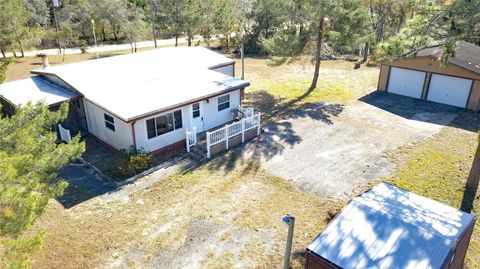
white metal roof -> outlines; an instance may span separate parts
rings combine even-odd
[[[142,52],[52,67],[33,71],[38,74],[56,75],[84,95],[88,99],[126,121],[132,120],[143,115],[207,96],[242,87],[249,86],[248,82],[222,74],[208,69],[230,64],[234,61],[220,54],[202,47],[178,47],[176,48],[165,48]]]
[[[412,193],[388,184],[382,183],[363,195],[352,200],[342,211],[311,244],[307,249],[342,268],[412,268],[436,268],[440,268],[457,240],[475,218],[471,215],[430,199]]]
[[[51,105],[59,103],[75,97],[77,97],[77,95],[51,83],[44,78],[38,76],[29,78],[0,84],[0,96],[4,99],[16,106],[28,103],[29,102],[36,103],[43,100],[47,105]]]

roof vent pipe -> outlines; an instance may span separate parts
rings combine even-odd
[[[46,54],[41,53],[43,54],[37,54],[37,57],[41,57],[42,59],[42,64],[43,68],[45,68],[49,67],[49,64],[48,55]]]

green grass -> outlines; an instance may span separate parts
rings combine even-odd
[[[322,102],[342,104],[346,104],[352,101],[353,93],[347,89],[346,83],[336,82],[331,82],[320,80],[316,89],[302,99],[303,102]],[[265,90],[277,99],[284,101],[290,101],[302,97],[307,91],[310,85],[310,80],[300,81],[290,80],[279,84],[275,83],[266,86]]]
[[[477,198],[472,202],[473,198],[469,192],[465,190],[465,185],[478,143],[476,135],[477,134],[450,127],[448,127],[432,137],[422,144],[401,149],[390,157],[401,166],[386,180],[389,182],[418,194],[428,197],[449,205],[455,208],[463,209],[473,207],[472,213],[476,214],[480,213],[480,203]],[[480,268],[480,225],[477,221],[466,259],[465,268]],[[462,205],[462,201],[466,201],[467,204]]]

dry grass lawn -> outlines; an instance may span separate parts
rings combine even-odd
[[[214,159],[208,164],[183,174],[177,174],[159,182],[150,188],[125,197],[120,195],[117,199],[105,199],[98,197],[67,210],[55,201],[51,201],[47,211],[36,223],[36,229],[44,229],[46,233],[43,251],[34,258],[33,268],[90,268],[94,267],[109,268],[183,268],[187,266],[207,268],[276,268],[281,266],[287,229],[280,219],[284,213],[292,213],[296,218],[293,264],[295,268],[302,268],[304,249],[341,206],[338,202],[323,200],[311,194],[302,193],[282,179],[270,175],[252,163],[242,163],[232,169],[225,165],[228,157]]]

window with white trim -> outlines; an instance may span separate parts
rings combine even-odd
[[[217,98],[218,102],[218,111],[221,111],[229,108],[230,106],[230,95],[225,95]]]
[[[193,118],[196,118],[200,116],[200,103],[196,103],[192,105],[192,114]]]
[[[146,120],[147,131],[147,135],[148,139],[150,139],[169,132],[182,128],[182,114],[180,109],[176,111]]]
[[[115,125],[114,118],[111,116],[104,113],[105,127],[115,132]]]

